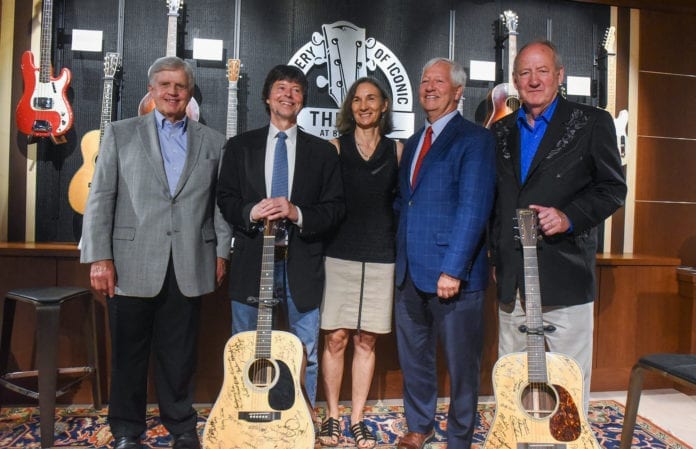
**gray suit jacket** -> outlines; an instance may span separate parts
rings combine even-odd
[[[171,255],[179,288],[185,296],[198,296],[214,291],[216,283],[216,257],[229,258],[231,232],[215,203],[215,192],[225,139],[222,134],[193,120],[188,121],[186,162],[174,195],[170,194],[156,129],[154,114],[113,122],[105,128],[83,222],[81,254],[81,262],[86,263],[113,258],[117,277],[116,294],[143,297],[154,297],[161,290]]]

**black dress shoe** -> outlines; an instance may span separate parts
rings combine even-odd
[[[174,435],[173,444],[173,449],[200,449],[200,444],[197,432],[195,431],[190,431],[178,435]]]
[[[141,449],[141,445],[138,437],[128,436],[120,436],[115,438],[114,449]]]

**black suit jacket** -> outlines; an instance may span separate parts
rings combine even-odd
[[[345,210],[338,155],[334,147],[326,141],[306,133],[298,129],[294,178],[290,198],[292,203],[301,209],[303,220],[302,229],[290,223],[287,258],[289,286],[296,306],[303,311],[318,307],[321,303],[324,284],[324,273],[323,260],[325,239],[328,231],[340,222]],[[261,225],[250,221],[250,212],[253,206],[267,196],[264,169],[268,126],[233,137],[227,141],[217,188],[217,202],[224,217],[234,228],[234,247],[230,259],[229,287],[231,298],[236,301],[246,302],[248,297],[258,297],[259,293],[263,243],[263,234]]]
[[[492,235],[492,254],[497,276],[498,298],[505,303],[513,301],[518,288],[524,294],[522,246],[514,238],[514,219],[516,208],[525,208],[532,204],[554,207],[565,213],[573,225],[572,232],[543,238],[537,247],[542,305],[574,305],[594,301],[596,288],[594,276],[597,244],[597,226],[623,204],[627,190],[616,141],[613,119],[607,111],[559,99],[556,109],[536,153],[524,183],[520,182],[520,138],[516,112],[493,124],[497,140],[497,195]]]

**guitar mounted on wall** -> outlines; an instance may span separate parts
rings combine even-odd
[[[484,449],[531,449],[535,448],[570,449],[600,449],[587,421],[585,412],[579,409],[583,404],[583,377],[581,369],[575,360],[563,354],[546,352],[544,333],[554,331],[543,326],[537,255],[537,234],[538,220],[535,212],[530,209],[518,209],[516,213],[520,239],[523,250],[526,310],[527,353],[509,353],[498,360],[493,369],[493,385],[496,402],[495,415],[484,444]]]
[[[226,128],[226,137],[228,138],[236,136],[238,127],[237,120],[238,98],[238,85],[241,63],[239,59],[228,59],[227,66],[228,88],[228,110]]]
[[[204,448],[229,449],[252,447],[259,449],[313,449],[315,440],[314,429],[308,405],[304,397],[300,383],[304,352],[302,344],[298,337],[288,332],[272,330],[272,307],[277,302],[273,297],[275,227],[266,220],[264,231],[260,288],[258,304],[257,330],[238,333],[228,340],[223,353],[224,377],[222,388],[206,422],[202,442]]]
[[[168,25],[166,49],[165,56],[176,56],[179,12],[183,7],[183,0],[167,0],[168,14]],[[154,110],[155,106],[154,100],[149,92],[141,99],[138,108],[138,115],[144,115]],[[200,114],[199,106],[195,98],[192,96],[186,108],[186,115],[193,120],[198,121]]]
[[[487,100],[488,108],[488,113],[484,123],[485,128],[490,128],[497,121],[509,114],[519,109],[520,105],[519,97],[513,81],[514,60],[516,56],[518,17],[516,13],[510,10],[505,10],[499,19],[507,30],[508,48],[508,82],[498,84],[489,92]],[[504,37],[497,37],[496,40],[504,40]]]
[[[86,204],[91,183],[94,173],[100,142],[107,124],[111,122],[114,85],[114,81],[121,64],[121,58],[119,53],[107,52],[104,59],[104,73],[100,128],[86,133],[81,140],[81,151],[83,159],[83,163],[74,174],[69,185],[68,194],[69,203],[73,210],[80,214],[84,214]]]
[[[58,145],[66,142],[65,134],[70,130],[73,124],[73,112],[66,95],[71,78],[71,71],[67,68],[63,68],[58,77],[53,77],[51,60],[53,0],[43,0],[40,42],[40,63],[38,68],[34,64],[34,54],[30,51],[24,51],[21,60],[21,69],[24,86],[24,90],[16,109],[17,130],[31,138],[38,137],[50,137]]]
[[[606,58],[606,73],[607,71],[606,83],[607,101],[605,109],[615,118],[614,121],[616,132],[617,146],[619,149],[623,165],[626,165],[627,135],[628,113],[625,109],[616,114],[616,75],[617,71],[616,52],[616,29],[613,25],[606,29],[600,51],[600,57]]]

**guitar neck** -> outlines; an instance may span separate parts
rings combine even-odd
[[[616,109],[616,64],[616,54],[607,52],[607,100],[606,109],[614,118]]]
[[[238,92],[237,81],[230,81],[228,85],[228,112],[227,116],[226,137],[230,138],[237,134],[237,119],[238,97]]]
[[[112,104],[114,85],[114,79],[112,78],[108,77],[104,79],[103,85],[102,106],[101,110],[100,129],[100,141],[103,136],[106,125],[111,122],[112,116]]]
[[[514,61],[516,57],[517,48],[517,33],[512,31],[509,35],[509,41],[508,45],[509,49],[508,66],[508,75],[509,93],[513,96],[517,96],[517,92],[514,85],[513,75],[514,71]]]
[[[53,0],[43,0],[41,32],[40,41],[40,61],[39,82],[46,83],[50,82],[51,71],[52,26],[51,28],[52,20]]]
[[[168,28],[167,35],[166,56],[176,56],[177,51],[177,36],[178,14],[174,13],[170,13],[168,16]]]
[[[255,351],[257,359],[271,358],[272,325],[272,312],[274,269],[274,257],[275,235],[264,235],[264,243],[262,257],[262,262],[258,309],[257,324],[257,334]]]
[[[525,290],[526,321],[528,330],[527,336],[528,356],[528,374],[530,382],[547,383],[547,373],[545,343],[543,328],[540,289],[536,246],[523,246]]]

